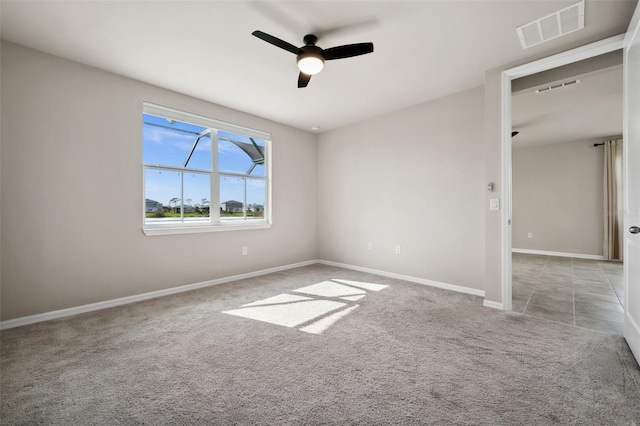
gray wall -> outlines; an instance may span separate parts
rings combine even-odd
[[[318,149],[316,135],[22,47],[4,42],[2,46],[2,215],[2,320],[148,292],[318,258],[358,265],[482,290],[483,286],[483,163],[477,160],[482,157],[483,89],[474,89],[321,135]],[[143,100],[271,132],[273,140],[273,228],[265,230],[145,237],[141,230],[142,183],[140,118]],[[394,245],[402,245],[402,255],[394,255]],[[249,256],[241,256],[241,246],[249,247]]]
[[[323,259],[387,271],[482,290],[484,271],[484,215],[483,115],[483,88],[477,88],[322,134],[318,140],[319,256]],[[395,245],[400,245],[402,253],[398,256],[394,251]],[[373,250],[366,248],[369,242],[373,243]]]
[[[2,157],[1,166],[2,216],[1,267],[3,320],[224,277],[317,258],[316,158],[317,146],[315,135],[230,109],[8,43],[2,43],[1,70]],[[273,140],[273,227],[267,230],[239,231],[148,237],[141,232],[142,186],[141,112],[143,100],[270,132]],[[249,247],[249,256],[241,256],[241,246]]]
[[[512,155],[512,215],[513,221],[512,236],[513,248],[573,253],[591,255],[602,255],[604,226],[603,217],[603,147],[593,147],[594,141],[578,141],[570,143],[515,149]],[[532,240],[526,237],[530,231],[533,235]]]

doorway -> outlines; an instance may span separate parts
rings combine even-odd
[[[502,308],[508,311],[512,310],[512,223],[512,134],[511,97],[513,80],[550,70],[622,49],[623,45],[624,35],[619,35],[588,45],[504,71],[501,76],[501,122],[503,123],[501,139],[503,164],[502,168],[503,184],[501,190],[501,197],[503,201],[501,216],[502,277]]]
[[[512,311],[574,326],[618,334],[623,334],[623,268],[618,255],[621,251],[620,240],[616,234],[616,253],[603,252],[605,232],[605,197],[614,196],[606,191],[603,178],[605,166],[605,144],[609,152],[622,140],[622,50],[609,53],[512,81],[512,248]],[[614,257],[618,262],[604,261]]]

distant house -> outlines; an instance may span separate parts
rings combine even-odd
[[[145,209],[146,213],[153,213],[162,212],[163,208],[163,204],[159,202],[151,199],[145,199]]]
[[[263,205],[255,204],[257,205],[253,205],[252,208],[253,212],[258,213],[263,213],[264,211],[264,207]]]
[[[243,212],[243,203],[238,201],[232,200],[230,200],[223,203],[221,203],[220,208],[221,208],[221,212],[228,213],[239,213]]]

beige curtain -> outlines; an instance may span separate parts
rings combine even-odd
[[[605,141],[604,146],[605,153],[604,156],[604,258],[610,260],[622,260],[622,234],[623,230],[622,221],[623,206],[622,201],[623,192],[622,183],[622,139]]]

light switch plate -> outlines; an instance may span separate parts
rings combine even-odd
[[[500,207],[498,206],[500,205],[498,197],[494,199],[490,199],[490,210],[499,210]]]

